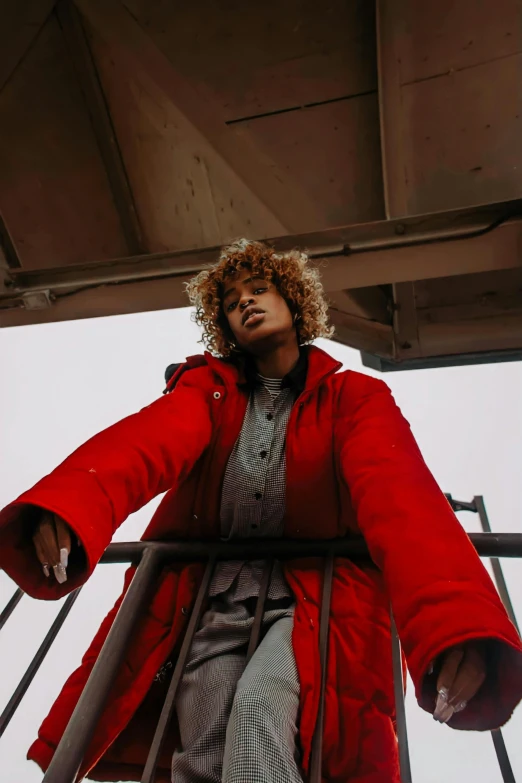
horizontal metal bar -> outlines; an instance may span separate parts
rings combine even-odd
[[[287,235],[268,240],[282,251],[298,246],[305,248],[311,259],[320,259],[352,255],[374,251],[382,251],[438,242],[472,238],[490,230],[505,221],[522,215],[522,198],[464,209],[352,225],[299,235]],[[5,283],[10,292],[0,298],[33,291],[65,289],[193,275],[217,258],[220,248],[216,246],[204,248],[125,257],[81,264],[63,265],[37,270],[9,270]]]
[[[10,699],[0,718],[0,736],[2,736],[29,687],[45,658],[49,650],[79,594],[81,588],[79,588],[68,596],[34,657]]]
[[[363,538],[355,537],[348,539],[337,539],[333,541],[329,539],[317,540],[248,539],[225,542],[208,540],[188,541],[151,541],[125,542],[109,545],[100,562],[111,563],[136,562],[146,549],[153,549],[163,562],[170,560],[192,561],[197,560],[206,561],[211,553],[216,559],[238,560],[249,559],[261,559],[273,557],[283,558],[320,556],[325,554],[333,548],[337,556],[363,557],[368,558],[368,551]]]
[[[338,539],[313,539],[308,540],[280,539],[262,539],[221,542],[205,540],[195,541],[145,541],[116,543],[109,546],[101,558],[101,563],[114,563],[137,562],[146,550],[153,550],[162,562],[169,560],[191,561],[196,560],[206,561],[211,553],[217,559],[237,560],[247,559],[316,557],[324,556],[331,552],[336,557],[348,557],[354,559],[369,559],[369,553],[363,537],[347,537]],[[522,558],[522,534],[510,533],[471,533],[469,538],[481,557],[505,557]]]
[[[154,578],[158,571],[158,555],[154,548],[147,548],[132,580],[103,646],[43,779],[43,783],[74,783],[81,765],[83,758],[106,702],[110,690],[122,662],[133,631],[150,596],[150,590],[154,583]]]
[[[0,631],[6,622],[9,618],[25,593],[19,587],[14,593],[0,614]]]

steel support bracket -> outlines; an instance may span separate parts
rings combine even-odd
[[[51,308],[53,301],[54,298],[49,289],[45,289],[40,291],[28,292],[21,295],[21,298],[23,306],[26,310],[39,310]]]

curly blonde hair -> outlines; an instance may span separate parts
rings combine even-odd
[[[232,333],[221,303],[225,280],[243,269],[248,269],[254,274],[272,283],[285,300],[295,318],[299,345],[307,344],[320,337],[330,337],[334,330],[328,323],[327,304],[318,271],[309,265],[308,255],[298,250],[293,250],[283,253],[276,253],[274,249],[262,242],[240,239],[222,248],[218,261],[209,268],[202,271],[185,285],[190,302],[195,306],[194,320],[203,329],[202,341],[211,353],[222,358],[228,358],[235,349]]]

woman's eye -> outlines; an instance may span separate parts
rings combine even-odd
[[[267,287],[262,287],[264,288],[259,288],[254,291],[255,296],[256,295],[264,292],[268,290]]]
[[[227,308],[227,312],[230,312],[236,307],[237,303],[238,302],[233,302],[229,304]]]

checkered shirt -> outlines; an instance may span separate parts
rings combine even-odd
[[[283,533],[286,476],[285,445],[287,424],[296,394],[295,386],[283,386],[281,379],[268,379],[257,374],[250,396],[241,431],[228,462],[223,484],[220,514],[222,539],[227,540],[238,538],[281,537]],[[226,561],[218,564],[210,588],[209,596],[215,596],[232,588],[235,602],[258,596],[262,577],[264,561]],[[279,599],[291,595],[280,563],[275,561],[268,595],[268,599]]]

